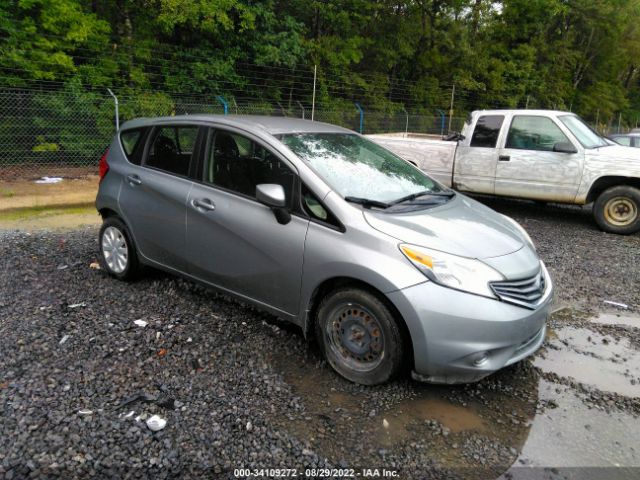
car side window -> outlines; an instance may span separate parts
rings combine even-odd
[[[289,207],[291,205],[296,177],[293,170],[269,150],[256,142],[242,135],[222,130],[215,129],[210,133],[204,175],[205,182],[255,199],[256,186],[260,184],[278,184],[283,186]]]
[[[504,115],[486,115],[480,117],[476,123],[476,124],[470,144],[471,147],[495,148],[504,119]]]
[[[614,141],[621,145],[626,146],[631,146],[631,137],[616,137],[615,136]]]
[[[123,149],[128,160],[132,163],[138,165],[141,163],[142,155],[144,148],[144,139],[147,128],[136,128],[138,129],[125,130],[120,133],[120,138]]]
[[[178,175],[187,176],[189,172],[189,166],[195,143],[198,130],[198,126],[163,126],[156,129],[148,153],[146,160],[145,165]]]
[[[552,120],[546,117],[536,116],[515,116],[511,124],[508,135],[506,144],[506,148],[520,149],[542,151],[553,151],[555,143],[570,143],[568,138]]]
[[[339,229],[343,228],[341,224],[333,214],[328,210],[324,206],[316,196],[311,191],[304,183],[301,187],[301,191],[302,207],[304,211],[312,220],[316,220],[320,222]]]

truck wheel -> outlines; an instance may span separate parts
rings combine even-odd
[[[316,336],[321,349],[332,368],[343,377],[353,382],[366,385],[382,384],[394,377],[399,371],[403,363],[404,349],[402,333],[391,312],[381,300],[370,292],[356,288],[345,288],[330,293],[323,300],[318,310],[316,326]]]
[[[594,217],[596,222],[601,229],[607,232],[619,234],[631,234],[640,230],[640,191],[636,188],[622,185],[612,187],[606,190],[599,195],[595,202],[593,210]]]

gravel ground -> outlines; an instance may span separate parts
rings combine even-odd
[[[406,378],[375,388],[352,385],[331,372],[313,345],[309,346],[296,329],[250,307],[177,278],[154,272],[133,284],[117,282],[89,265],[98,257],[95,227],[67,232],[0,232],[0,479],[57,476],[68,478],[234,478],[234,468],[365,468],[397,469],[404,478],[487,478],[499,476],[516,461],[529,434],[531,419],[553,406],[553,400],[538,398],[538,386],[541,379],[570,389],[583,405],[605,412],[620,412],[635,421],[640,413],[638,399],[602,390],[536,367],[531,361],[522,362],[473,385],[450,387],[423,386]],[[490,206],[519,220],[531,234],[556,283],[558,305],[571,305],[553,317],[552,326],[585,326],[590,313],[602,310],[606,299],[625,303],[636,313],[640,306],[640,236],[620,237],[598,232],[586,211],[552,206],[543,208],[524,202],[490,201]],[[595,331],[627,339],[637,349],[638,329],[599,325]],[[151,432],[144,420],[155,413],[168,421],[163,431]],[[148,323],[144,327],[134,324],[137,319]]]

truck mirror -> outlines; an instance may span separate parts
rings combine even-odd
[[[554,152],[565,153],[577,153],[577,151],[575,147],[569,142],[559,142],[555,144],[554,143],[553,150]]]

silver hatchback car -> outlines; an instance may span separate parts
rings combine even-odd
[[[543,342],[552,296],[552,282],[527,233],[515,221],[437,183],[419,169],[359,134],[333,125],[288,118],[240,116],[191,115],[130,121],[124,124],[100,162],[100,184],[96,205],[104,221],[98,237],[103,266],[110,275],[122,280],[133,278],[143,264],[184,276],[251,303],[301,327],[306,337],[316,338],[329,364],[342,376],[354,382],[371,385],[387,381],[409,364],[417,380],[441,383],[474,382],[535,352]]]

